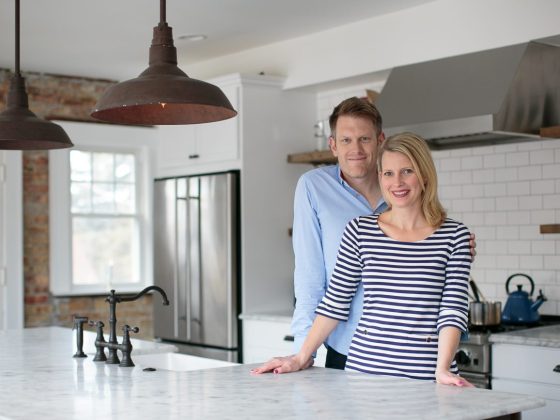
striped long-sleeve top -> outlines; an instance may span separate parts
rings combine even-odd
[[[434,380],[437,360],[438,334],[443,327],[452,326],[464,332],[467,328],[468,310],[467,292],[471,261],[470,244],[470,233],[464,224],[448,218],[433,234],[423,240],[412,242],[397,241],[385,235],[378,225],[378,214],[356,218],[347,224],[339,249],[336,264],[326,293],[315,313],[342,321],[346,321],[351,301],[359,283],[363,282],[364,294],[363,312],[354,335],[345,369],[383,375],[399,376],[419,379]],[[457,372],[454,361],[450,370]]]

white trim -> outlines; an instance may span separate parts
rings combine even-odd
[[[153,225],[152,221],[153,185],[152,179],[153,151],[157,137],[155,128],[104,124],[57,121],[65,130],[77,148],[86,148],[91,151],[104,150],[117,153],[121,151],[133,152],[137,157],[137,182],[142,186],[142,193],[137,195],[140,215],[142,244],[141,253],[141,271],[143,280],[140,284],[112,285],[120,292],[136,291],[153,283]],[[76,295],[97,294],[109,292],[104,286],[74,286],[71,281],[71,228],[69,179],[70,175],[69,158],[70,149],[49,151],[49,167],[50,261],[50,290],[55,295]]]
[[[6,258],[6,303],[4,323],[3,327],[11,329],[24,327],[24,294],[23,257],[23,208],[22,187],[23,183],[22,174],[22,151],[4,151],[6,190],[4,209],[5,213],[5,231],[3,237],[6,248],[5,254]]]

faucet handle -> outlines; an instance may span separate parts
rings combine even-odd
[[[77,350],[73,357],[76,358],[84,358],[88,356],[83,352],[83,324],[88,321],[88,317],[74,315],[73,320],[74,321],[73,330],[76,329],[76,344]]]
[[[76,315],[74,315],[73,318],[73,330],[76,329],[82,328],[83,324],[87,322],[88,322],[88,317]]]
[[[129,325],[125,324],[123,327],[123,333],[126,335],[128,335],[129,332],[137,333],[139,332],[139,328],[137,327],[130,327]]]
[[[100,328],[102,328],[106,325],[101,321],[96,321],[90,320],[88,323],[88,325],[93,326]]]

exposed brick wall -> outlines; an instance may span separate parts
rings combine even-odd
[[[58,298],[51,295],[49,288],[49,253],[48,152],[44,151],[23,152],[24,266],[25,327],[29,327],[54,325],[65,326],[72,326],[72,315],[77,313],[95,320],[101,320],[108,324],[108,306],[103,297]],[[30,73],[24,73],[29,100],[30,109],[41,118],[91,121],[90,112],[99,97],[112,81]],[[118,332],[124,323],[141,328],[138,337],[151,338],[153,334],[151,296],[146,296],[137,301],[117,306]],[[6,70],[0,69],[0,109],[4,109],[6,94],[9,85],[10,73]]]

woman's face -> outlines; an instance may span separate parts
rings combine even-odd
[[[382,192],[387,203],[393,208],[399,208],[416,207],[420,209],[422,192],[422,186],[410,160],[403,153],[387,151],[383,154],[381,164],[382,168],[379,174],[379,179]]]

